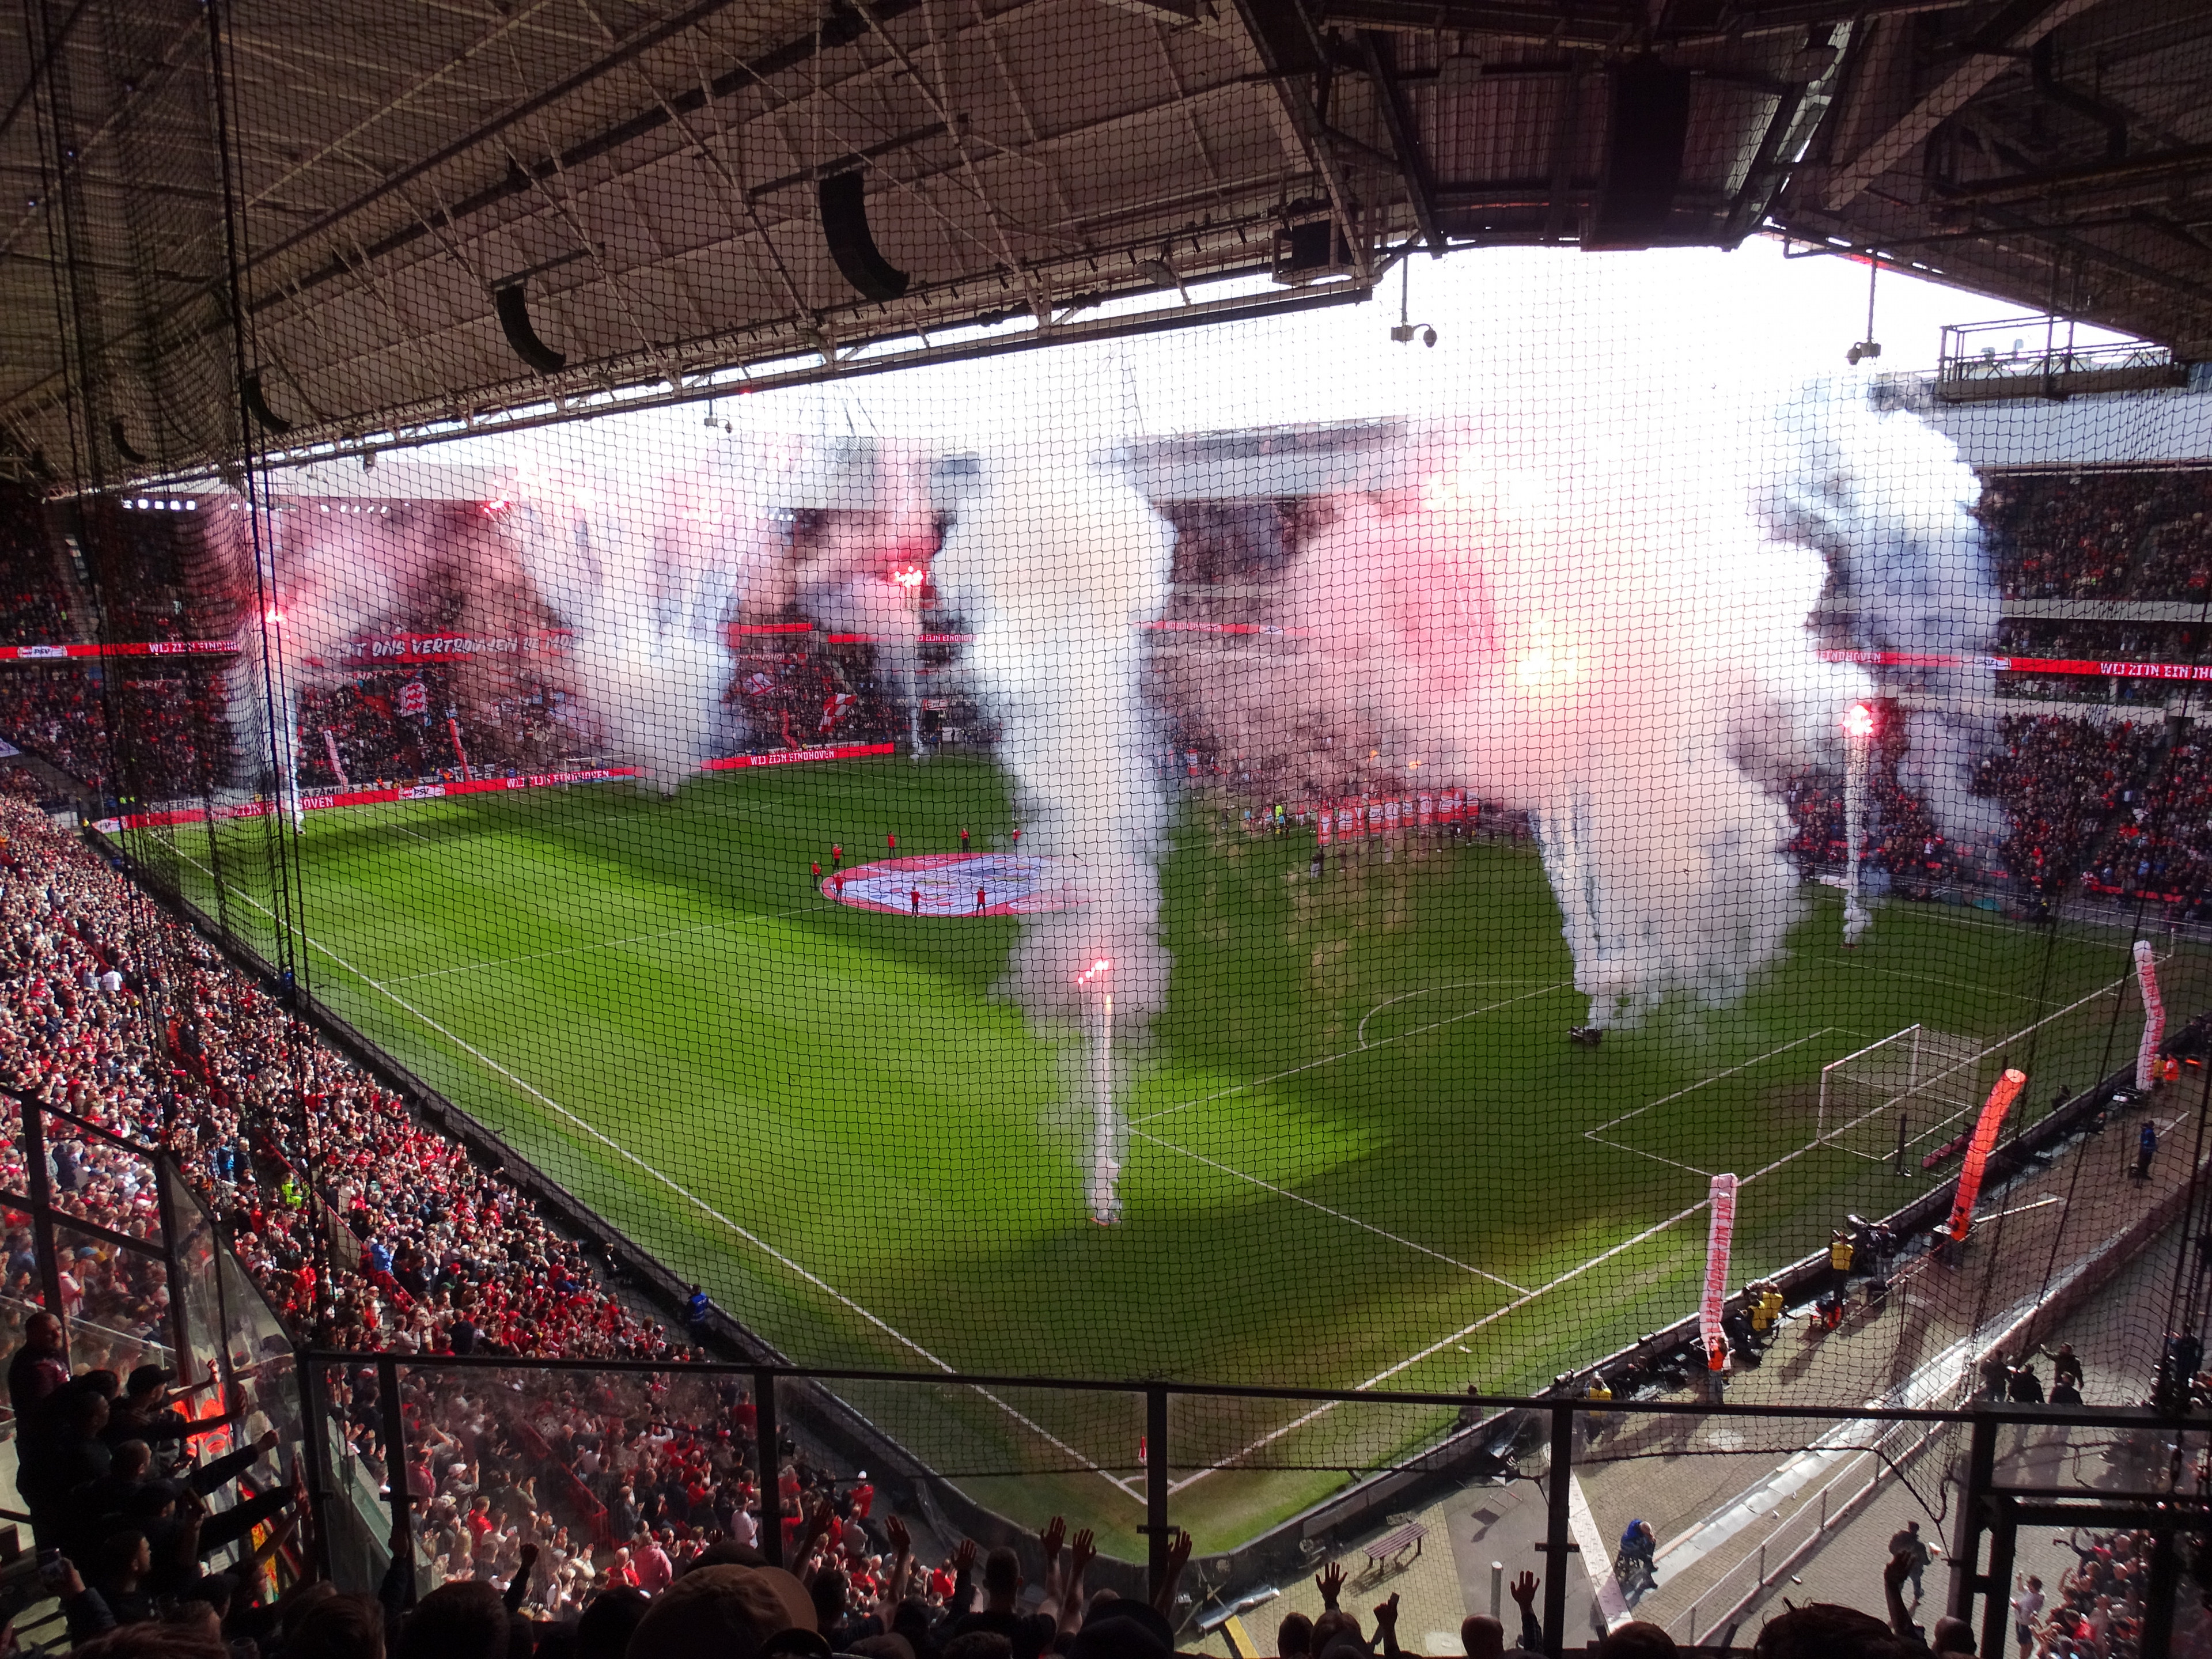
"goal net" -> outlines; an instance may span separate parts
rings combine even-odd
[[[1819,1101],[1819,1137],[1872,1157],[1895,1156],[1899,1115],[1905,1119],[1908,1151],[1940,1136],[1943,1127],[1973,1109],[1985,1047],[1984,1042],[1917,1024],[1822,1067]]]

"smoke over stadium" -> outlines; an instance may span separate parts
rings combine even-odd
[[[875,687],[888,708],[919,708],[925,602],[964,630],[936,690],[957,687],[993,727],[1034,853],[1083,860],[1086,907],[1032,919],[1007,982],[1034,1012],[1068,1012],[1074,975],[1102,951],[1115,957],[1121,1006],[1139,1016],[1161,1006],[1167,981],[1157,867],[1172,813],[1160,758],[1167,732],[1201,732],[1264,791],[1291,798],[1449,782],[1532,815],[1593,1024],[1632,1023],[1671,997],[1725,1002],[1777,955],[1802,909],[1780,784],[1798,768],[1837,763],[1837,717],[1875,687],[1864,669],[1824,659],[1806,620],[1832,581],[1852,593],[1859,646],[1957,660],[1988,648],[1996,609],[1972,507],[1978,485],[1948,441],[1908,413],[1870,410],[1861,391],[1817,387],[1734,447],[1697,422],[1600,437],[1526,420],[1422,432],[1402,443],[1388,475],[1311,499],[1257,602],[1269,649],[1157,656],[1144,629],[1170,609],[1177,532],[1135,483],[1126,450],[990,458],[951,501],[933,498],[931,457],[913,445],[823,459],[794,441],[719,442],[678,470],[593,477],[527,465],[458,539],[362,516],[313,514],[278,555],[274,602],[295,685],[343,672],[349,641],[427,617],[488,634],[558,628],[568,643],[532,671],[562,691],[568,731],[670,794],[730,745],[803,743],[805,731],[750,729],[733,686],[732,629],[821,626],[872,646]],[[1956,712],[1911,714],[1905,768],[1953,836],[1990,836],[1991,808],[1971,792],[1979,729]],[[233,702],[247,755],[268,755],[262,715],[243,692]],[[1990,671],[1954,665],[1917,671],[1940,690],[1972,692]],[[234,679],[258,681],[256,629]]]

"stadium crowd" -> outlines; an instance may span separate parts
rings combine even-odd
[[[1996,475],[1986,480],[1978,513],[1991,533],[1996,574],[2004,597],[2013,599],[2118,599],[2203,601],[2212,591],[2212,473],[2171,471]]]
[[[0,1063],[9,1083],[114,1136],[164,1143],[234,1240],[271,1304],[301,1334],[328,1344],[434,1352],[479,1351],[664,1358],[678,1351],[665,1332],[599,1286],[579,1246],[556,1232],[514,1187],[412,1119],[398,1098],[315,1036],[195,933],[151,906],[119,876],[17,794],[0,799]],[[103,1178],[100,1190],[124,1194],[129,1183]]]
[[[227,770],[230,741],[223,711],[226,700],[221,675],[206,672],[153,675],[120,673],[111,663],[112,684],[122,704],[121,726],[130,733],[129,791],[142,800],[198,797]],[[0,734],[52,763],[70,775],[105,793],[117,782],[108,732],[108,702],[101,684],[79,665],[51,668],[9,665],[0,668]]]
[[[2212,787],[2212,753],[2201,743],[2182,742],[2161,755],[2162,732],[2157,725],[2089,720],[2050,714],[2007,717],[1978,773],[1977,792],[1995,804],[2004,827],[1998,838],[1984,843],[1954,842],[1943,836],[1925,800],[1899,781],[1900,745],[1884,738],[1869,785],[1874,809],[1867,857],[1910,896],[1927,898],[1954,883],[1981,884],[2025,902],[2055,901],[2069,890],[2131,901],[2140,895],[2172,917],[2212,919],[2212,825],[2199,810]],[[1784,793],[1795,828],[1789,851],[1808,872],[1840,868],[1846,852],[1841,779],[1832,772],[1808,769],[1790,779]]]

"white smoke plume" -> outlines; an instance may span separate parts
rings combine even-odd
[[[1164,1003],[1170,960],[1159,938],[1158,856],[1163,848],[1168,805],[1152,765],[1155,726],[1142,692],[1146,645],[1139,624],[1160,615],[1168,599],[1175,532],[1134,488],[1118,463],[1063,454],[1042,463],[1000,457],[987,463],[981,490],[967,501],[934,563],[934,582],[974,635],[964,661],[976,694],[1002,729],[998,757],[1014,779],[1024,852],[1081,860],[1085,906],[1033,919],[1013,958],[1011,988],[1036,1013],[1075,1014],[1081,1006],[1075,977],[1100,957],[1110,957],[1117,1011],[1141,1017]]]
[[[1823,662],[1806,624],[1826,574],[1811,546],[1773,541],[1749,509],[1742,449],[1707,427],[1601,435],[1518,422],[1498,430],[1437,433],[1395,486],[1332,499],[1329,520],[1305,538],[1286,577],[1279,620],[1307,635],[1304,648],[1269,659],[1243,654],[1200,693],[1224,714],[1229,738],[1263,764],[1313,778],[1322,792],[1409,789],[1415,776],[1453,783],[1531,811],[1594,1024],[1632,1023],[1671,997],[1725,1002],[1778,953],[1801,910],[1797,871],[1784,852],[1791,826],[1775,787],[1796,764],[1838,756],[1837,719],[1871,684],[1856,666]],[[1374,757],[1351,767],[1322,756]]]
[[[276,761],[283,786],[289,793],[296,781],[292,733],[296,731],[298,693],[303,684],[343,670],[349,641],[386,629],[405,612],[412,584],[440,561],[423,534],[402,528],[368,534],[363,520],[325,514],[287,514],[281,534],[264,519],[264,577],[258,615],[247,514],[226,514],[235,529],[228,555],[234,568],[228,585],[246,601],[234,629],[240,653],[227,675],[226,692],[241,781],[252,787],[265,778],[270,757],[270,694],[264,685],[264,665],[272,649],[281,670],[275,678],[283,702],[276,712],[283,732]]]
[[[1826,556],[1854,607],[1855,641],[1862,648],[1944,657],[1980,658],[1992,648],[2001,617],[2000,596],[1988,564],[1982,527],[1974,513],[1981,483],[1950,440],[1906,410],[1876,411],[1856,384],[1818,383],[1783,410],[1778,422],[1778,454],[1771,486],[1760,492],[1759,510],[1777,538],[1813,547]],[[1985,720],[1954,708],[1911,710],[1899,781],[1926,800],[1946,836],[1955,841],[1991,843],[2005,832],[1999,805],[1972,792],[1978,757],[1990,744]],[[1884,688],[1951,703],[1985,702],[1994,696],[1994,672],[1984,663],[1971,666],[1884,669]]]
[[[833,629],[868,635],[875,644],[875,671],[894,698],[908,701],[916,695],[924,582],[936,544],[936,526],[929,490],[927,459],[919,450],[885,448],[877,455],[864,498],[830,515],[822,532],[798,549],[787,581],[802,612]]]
[[[574,633],[567,666],[611,756],[638,767],[662,795],[672,794],[720,746],[721,702],[732,665],[725,630],[747,586],[778,565],[785,537],[775,507],[776,470],[757,455],[685,473],[646,479],[583,478],[532,469],[519,475],[504,523],[536,592]]]

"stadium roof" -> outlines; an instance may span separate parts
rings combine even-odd
[[[2212,7],[2173,0],[696,0],[684,6],[613,0],[33,0],[0,109],[0,165],[20,189],[0,212],[0,447],[67,483],[185,473],[259,450],[325,453],[909,362],[1360,296],[1401,253],[1503,244],[1729,245],[1767,227],[1916,264],[1966,284],[2212,356],[2205,184],[2212,175]],[[1210,299],[1206,283],[1255,278]]]

